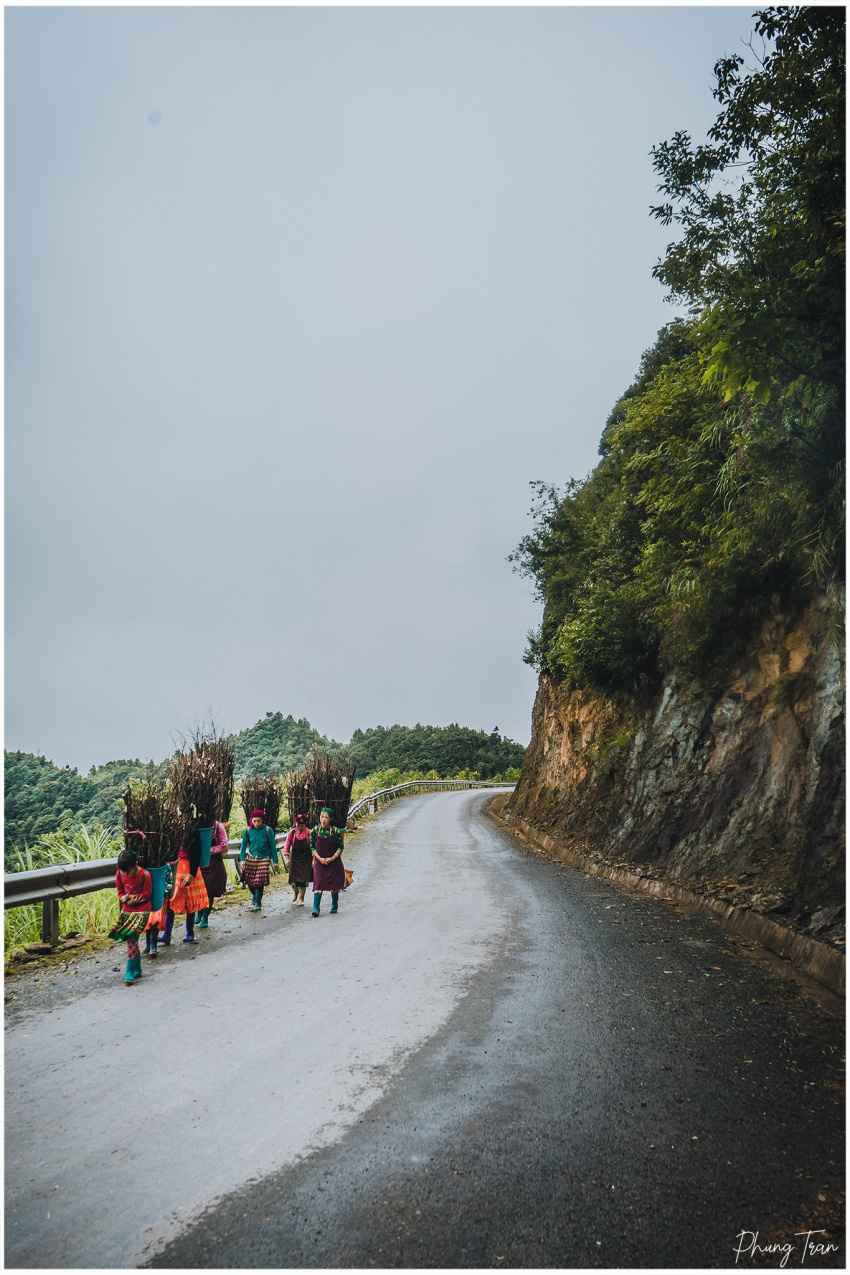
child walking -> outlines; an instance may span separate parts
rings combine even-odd
[[[121,907],[118,919],[109,936],[117,941],[127,940],[127,962],[124,982],[132,985],[141,977],[142,972],[138,938],[145,929],[149,920],[152,889],[151,873],[138,865],[136,853],[128,847],[119,853],[116,877],[116,887]]]

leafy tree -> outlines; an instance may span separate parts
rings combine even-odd
[[[105,828],[106,835],[121,828],[122,812],[118,800],[130,777],[164,776],[169,764],[120,759],[94,768],[84,777],[73,767],[59,768],[46,758],[20,752],[5,752],[5,854],[7,871],[18,870],[25,847],[48,843],[52,833],[65,838],[86,837],[79,824]],[[361,777],[379,770],[420,777],[430,770],[430,777],[449,777],[466,768],[476,769],[486,777],[521,763],[525,749],[493,731],[490,735],[454,725],[446,728],[397,726],[353,733],[351,752],[359,758]],[[235,736],[237,778],[252,773],[286,772],[305,763],[315,748],[332,751],[342,747],[316,731],[307,720],[268,711],[264,718]],[[233,816],[238,824],[241,816],[236,805]]]
[[[844,333],[844,259],[845,67],[843,7],[804,7],[767,8],[756,15],[755,34],[765,45],[756,69],[744,72],[744,58],[735,54],[716,63],[714,96],[722,108],[705,144],[694,147],[686,131],[652,150],[666,202],[652,209],[664,224],[678,223],[685,231],[654,270],[657,277],[701,313],[697,337],[710,348],[707,378],[721,383],[727,400],[743,390],[759,405],[768,402],[772,388],[798,389],[810,382],[833,386],[843,383]]]
[[[617,402],[602,433],[600,464],[585,483],[570,482],[565,492],[537,483],[533,531],[511,556],[518,570],[534,579],[545,606],[540,632],[531,635],[527,659],[554,677],[631,698],[656,684],[664,669],[674,662],[705,683],[717,685],[774,594],[791,599],[817,583],[833,591],[843,563],[843,191],[843,11],[773,8],[757,15],[756,34],[772,44],[756,70],[743,74],[741,57],[723,59],[715,68],[721,113],[704,146],[693,147],[686,132],[655,149],[655,164],[670,201],[652,211],[684,229],[654,273],[693,308],[692,319],[668,325],[645,355],[636,381]]]
[[[80,775],[76,769],[70,767],[58,768],[44,757],[21,752],[6,752],[4,756],[5,766],[5,844],[8,850],[10,843],[35,841],[42,834],[52,832],[71,821],[76,813],[95,795],[95,786]]]
[[[768,8],[757,13],[755,30],[765,49],[755,69],[744,72],[744,59],[736,55],[717,62],[715,96],[722,108],[705,145],[694,147],[685,131],[653,150],[666,201],[652,210],[664,224],[678,223],[685,231],[655,268],[655,275],[700,315],[695,334],[705,366],[706,382],[744,410],[750,431],[775,424],[776,416],[752,411],[773,401],[799,445],[809,477],[807,496],[813,517],[811,574],[825,583],[843,560],[845,283],[845,19],[843,7]]]

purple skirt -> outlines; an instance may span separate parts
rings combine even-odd
[[[343,862],[341,857],[328,864],[321,864],[314,858],[313,863],[313,892],[319,892],[325,891],[338,892],[346,889],[346,880]]]
[[[200,868],[208,895],[209,903],[211,906],[215,898],[223,896],[226,892],[228,878],[221,853],[212,853],[209,866]]]

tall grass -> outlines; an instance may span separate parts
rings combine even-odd
[[[30,871],[53,864],[82,862],[115,857],[121,848],[121,841],[110,831],[97,824],[90,829],[83,824],[40,836],[33,846],[13,847],[6,862],[16,871]],[[79,896],[60,902],[60,934],[74,930],[94,936],[106,934],[115,922],[119,911],[116,891],[112,889]],[[6,910],[4,917],[4,953],[12,948],[38,942],[41,938],[42,909],[40,904]]]

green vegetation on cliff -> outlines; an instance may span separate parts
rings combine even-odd
[[[677,222],[684,232],[654,271],[676,299],[688,302],[692,318],[667,325],[644,356],[637,380],[617,402],[602,433],[600,463],[585,482],[570,481],[565,492],[537,483],[534,528],[511,557],[520,572],[534,579],[545,606],[541,629],[531,637],[527,660],[556,679],[628,699],[656,685],[666,668],[675,664],[706,685],[717,685],[775,594],[791,599],[817,585],[833,587],[843,564],[844,226],[844,13],[838,8],[767,9],[757,15],[756,32],[768,48],[757,68],[746,73],[738,56],[717,63],[714,95],[722,107],[706,144],[694,147],[684,131],[653,151],[665,202],[652,212],[666,224]]]

